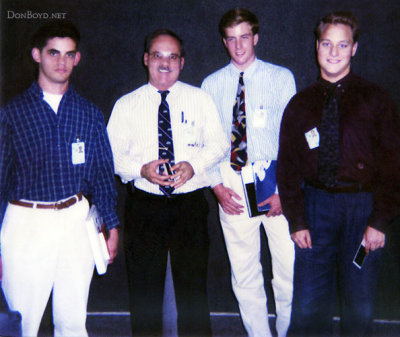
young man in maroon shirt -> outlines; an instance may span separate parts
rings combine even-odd
[[[285,110],[281,126],[277,176],[283,211],[288,220],[292,238],[296,244],[293,305],[291,329],[292,336],[330,336],[335,298],[336,280],[339,284],[341,336],[365,336],[372,320],[374,297],[378,279],[382,248],[385,244],[385,232],[392,219],[399,214],[399,204],[400,134],[399,119],[393,102],[388,95],[377,86],[351,73],[351,59],[357,52],[359,31],[357,20],[349,13],[339,12],[327,15],[319,23],[316,29],[316,43],[317,57],[320,68],[320,78],[318,82],[293,97]],[[367,255],[363,265],[358,267],[352,262],[361,242]]]

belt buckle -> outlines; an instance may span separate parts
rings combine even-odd
[[[63,202],[60,201],[53,204],[53,210],[57,210],[61,209],[61,206]]]

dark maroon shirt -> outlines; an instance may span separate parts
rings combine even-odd
[[[339,125],[340,139],[340,156],[338,178],[339,182],[352,183],[371,184],[374,192],[374,206],[368,225],[384,232],[390,221],[400,213],[400,121],[393,101],[381,88],[351,73],[339,81],[338,95],[340,119]],[[317,83],[294,96],[286,108],[283,116],[280,133],[280,143],[278,159],[277,176],[280,198],[284,213],[288,220],[291,233],[308,228],[304,215],[304,201],[302,188],[304,181],[317,181],[318,147],[311,150],[304,134],[315,128],[319,129],[325,93],[328,82],[320,79]]]

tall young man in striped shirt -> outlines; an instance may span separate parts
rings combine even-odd
[[[2,221],[1,236],[2,284],[10,309],[19,311],[22,316],[22,336],[36,336],[42,316],[51,292],[53,292],[54,336],[87,336],[85,325],[87,301],[94,264],[85,222],[90,207],[85,196],[89,195],[98,208],[109,234],[108,246],[112,260],[117,253],[118,233],[116,228],[118,221],[115,211],[115,193],[112,155],[102,115],[98,108],[74,91],[70,84],[71,73],[80,60],[80,54],[77,49],[80,38],[78,30],[69,22],[56,21],[43,25],[32,37],[32,56],[38,67],[38,80],[33,83],[30,88],[4,106],[0,112],[0,205],[4,205],[0,212]]]
[[[248,214],[239,170],[235,172],[231,166],[231,154],[229,153],[220,161],[219,166],[210,171],[213,190],[219,202],[220,218],[232,271],[232,286],[238,302],[242,319],[249,336],[271,336],[268,320],[267,302],[260,258],[260,224],[264,226],[267,236],[272,259],[273,278],[272,285],[274,290],[277,316],[276,327],[279,337],[285,336],[290,322],[294,252],[293,243],[290,238],[287,222],[282,213],[278,192],[264,201],[270,205],[270,211],[265,215],[250,218]],[[258,41],[258,21],[255,15],[246,9],[233,9],[224,14],[220,20],[219,29],[225,46],[231,58],[230,64],[207,77],[201,87],[212,96],[218,108],[226,138],[231,140],[233,116],[232,112],[238,89],[238,79],[243,78],[247,143],[246,148],[247,165],[260,160],[277,160],[280,121],[286,104],[295,92],[295,84],[293,76],[289,70],[257,59],[255,55],[255,47]]]

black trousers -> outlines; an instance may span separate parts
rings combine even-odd
[[[168,251],[170,252],[172,273],[174,285],[178,317],[178,330],[179,336],[211,336],[210,320],[207,293],[207,272],[209,243],[207,227],[208,205],[204,195],[204,190],[199,190],[172,198],[150,194],[136,190],[132,195],[128,195],[126,203],[125,216],[124,248],[126,257],[128,281],[129,286],[132,329],[133,336],[162,336],[162,308]]]

